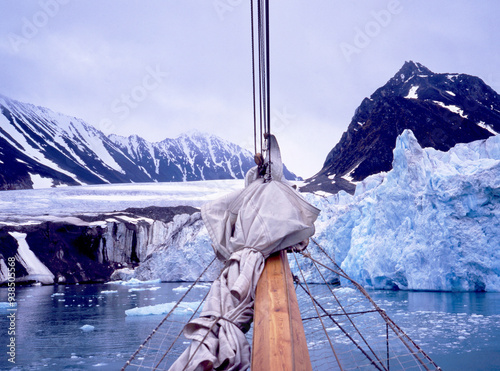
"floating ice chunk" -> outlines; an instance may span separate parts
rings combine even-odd
[[[184,292],[188,290],[189,288],[189,286],[178,286],[180,287],[173,288],[172,291],[177,292]]]
[[[211,285],[212,284],[197,284],[193,286],[195,287],[193,288],[200,289],[210,289]]]
[[[131,288],[127,291],[129,292],[142,291],[155,291],[161,288],[162,287],[156,286],[155,287],[145,288]]]
[[[58,292],[53,294],[52,293],[51,297],[60,296],[64,296],[65,294],[66,293]]]
[[[177,292],[186,292],[192,286],[178,286],[180,287],[173,288],[172,291]],[[197,284],[193,287],[196,288],[201,289],[205,289],[210,288],[210,285],[208,284]]]
[[[86,332],[88,332],[92,331],[96,328],[94,326],[86,324],[79,328],[83,331]]]
[[[123,281],[122,280],[116,281],[112,281],[105,283],[108,284],[112,284],[131,285],[152,284],[162,283],[160,279],[158,279],[142,281],[138,279],[134,278],[129,279],[131,280]]]
[[[355,289],[347,287],[341,287],[334,290],[334,293],[338,295],[339,294],[347,295],[352,294],[357,294],[357,292]]]
[[[115,280],[111,281],[105,282],[106,285],[117,284],[122,284],[123,281],[121,280]]]
[[[142,307],[138,307],[126,310],[125,313],[128,316],[135,316],[156,315],[165,314],[169,312],[173,309],[177,302],[171,302],[167,303],[149,306]],[[176,309],[174,313],[181,314],[193,314],[200,304],[200,301],[194,302],[188,302],[180,303]]]
[[[104,290],[99,293],[101,294],[109,294],[118,293],[118,291],[116,290]]]
[[[17,302],[0,302],[0,309],[6,309],[15,307],[17,304]]]

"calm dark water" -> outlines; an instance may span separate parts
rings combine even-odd
[[[391,318],[414,340],[420,345],[443,370],[489,370],[500,370],[500,293],[453,293],[431,292],[403,292],[371,291],[370,294],[381,307],[385,309]]]
[[[119,370],[164,315],[127,316],[125,311],[132,308],[156,305],[177,301],[182,294],[185,284],[171,283],[152,283],[135,286],[129,285],[108,284],[26,287],[16,287],[17,308],[15,324],[16,350],[15,365],[9,362],[7,353],[9,341],[8,329],[10,322],[7,316],[10,313],[4,304],[0,305],[0,343],[3,349],[0,356],[0,369],[7,370]],[[500,293],[458,293],[370,291],[371,297],[445,370],[500,370]],[[0,302],[7,303],[7,288],[0,288]],[[80,328],[85,325],[94,326],[90,332]],[[207,288],[200,288],[200,298]]]

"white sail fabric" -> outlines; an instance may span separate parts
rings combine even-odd
[[[250,346],[244,335],[250,327],[253,317],[253,306],[256,287],[267,257],[274,252],[299,244],[314,234],[314,223],[320,211],[311,205],[283,179],[283,172],[279,148],[275,138],[271,135],[271,180],[257,177],[257,168],[252,168],[247,175],[247,185],[243,190],[234,192],[220,199],[204,205],[201,210],[202,216],[212,240],[215,253],[219,259],[226,261],[226,265],[219,279],[214,282],[212,286],[199,318],[186,325],[183,335],[192,340],[190,345],[172,366],[169,370],[209,370],[213,369],[236,370],[244,370],[250,367],[251,355]]]

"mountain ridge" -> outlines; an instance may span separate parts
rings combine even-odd
[[[138,135],[123,137],[112,134],[108,136],[81,119],[55,112],[47,108],[25,103],[0,95],[0,190],[33,188],[38,178],[50,182],[52,186],[67,185],[142,182],[213,180],[214,179],[241,179],[254,164],[253,155],[250,151],[216,136],[199,132],[185,133],[174,139],[166,138],[160,142],[150,143]],[[285,174],[288,179],[300,179],[286,169]]]

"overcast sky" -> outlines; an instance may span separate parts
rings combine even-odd
[[[83,119],[107,134],[114,133],[126,136],[137,134],[150,141],[159,141],[193,129],[211,133],[253,150],[252,82],[251,75],[250,8],[248,0],[57,0],[16,1],[0,0],[0,94]],[[460,72],[478,76],[495,89],[500,92],[499,14],[500,1],[426,0],[351,0],[272,0],[270,11],[271,57],[271,101],[274,132],[280,143],[284,160],[291,170],[304,177],[311,176],[320,170],[327,154],[339,140],[363,98],[369,96],[395,74],[408,59],[419,62],[435,72]]]

